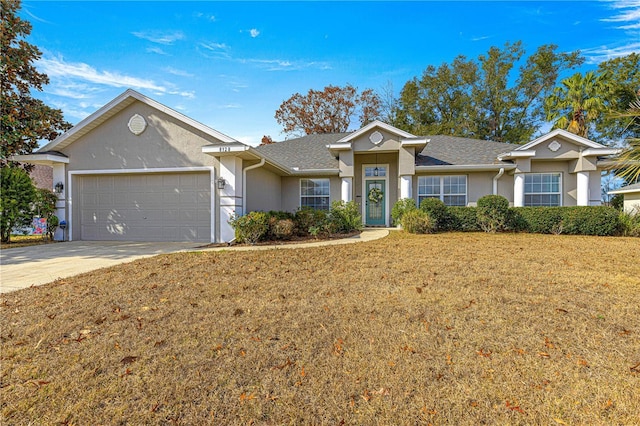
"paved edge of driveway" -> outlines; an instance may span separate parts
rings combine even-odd
[[[0,274],[0,294],[5,294],[25,288],[47,284],[57,280],[71,277],[80,274],[137,260],[162,254],[186,252],[233,251],[248,251],[293,249],[350,244],[372,241],[386,237],[390,233],[390,228],[372,228],[363,230],[360,234],[348,238],[300,243],[248,246],[213,247],[212,248],[200,247],[184,248],[158,253],[149,253],[118,257],[119,258],[96,257],[89,259],[80,256],[74,257],[68,257],[63,260],[53,258],[48,264],[39,264],[35,269],[28,262],[18,265],[4,265]],[[24,277],[24,268],[33,268],[29,273],[28,277]],[[4,281],[15,281],[8,285]],[[65,266],[60,268],[62,262]]]

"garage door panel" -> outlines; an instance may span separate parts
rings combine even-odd
[[[76,223],[80,222],[80,238],[86,240],[161,241],[210,241],[211,230],[210,173],[153,174],[107,175],[83,176],[79,177],[79,194],[80,204]]]

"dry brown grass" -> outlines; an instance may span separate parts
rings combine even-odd
[[[162,255],[1,296],[1,424],[360,424],[639,424],[640,412],[640,247],[638,239],[499,234],[450,234],[419,236],[394,233],[388,238],[370,243],[309,249]]]
[[[9,243],[4,243],[0,244],[0,250],[30,246],[48,244],[53,244],[57,241],[51,241],[47,239],[40,235],[29,235],[25,236],[21,235],[12,235]]]

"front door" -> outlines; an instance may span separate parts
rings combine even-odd
[[[386,224],[385,219],[385,180],[366,180],[365,203],[366,203],[365,224],[369,226],[383,226]]]

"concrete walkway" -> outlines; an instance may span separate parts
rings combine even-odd
[[[202,243],[152,242],[107,242],[77,241],[0,250],[0,293],[6,293],[32,286],[45,284],[63,278],[94,270],[161,254],[191,251],[219,251],[223,250],[234,251],[288,249],[357,243],[375,240],[387,236],[390,229],[371,228],[354,237],[338,240],[318,241],[295,244],[203,248]]]

